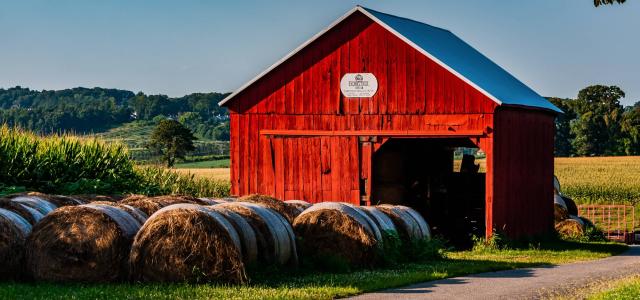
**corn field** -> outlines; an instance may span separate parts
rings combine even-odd
[[[568,158],[555,158],[555,173],[558,177],[561,184],[562,192],[572,198],[579,204],[624,204],[635,205],[640,203],[640,157],[590,157]]]
[[[83,138],[67,134],[46,136],[40,136],[27,131],[2,125],[0,129],[0,194],[19,191],[38,191],[50,193],[73,194],[89,194],[143,193],[148,195],[184,193],[199,196],[224,196],[228,194],[229,182],[196,178],[157,168],[136,166],[130,158],[126,146],[116,143],[108,143],[96,138]]]

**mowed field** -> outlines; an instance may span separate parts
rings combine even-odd
[[[579,203],[631,203],[640,202],[640,156],[631,157],[595,157],[555,158],[555,172],[561,183],[562,192],[571,197]],[[193,174],[197,176],[225,180],[229,180],[229,168],[182,168],[175,171]],[[482,159],[477,162],[481,164],[481,170],[485,170],[485,161]],[[455,162],[454,168],[459,169],[459,161]]]

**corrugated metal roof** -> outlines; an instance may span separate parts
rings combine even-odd
[[[278,66],[353,13],[358,10],[397,36],[404,41],[495,101],[499,104],[522,106],[546,109],[561,113],[562,111],[468,44],[449,31],[416,21],[387,14],[363,7],[357,6],[335,21],[327,28],[319,33],[287,55],[279,61],[221,101],[218,105],[223,105],[243,90]]]
[[[387,14],[363,7],[364,11],[368,12],[370,16],[387,25],[391,29],[414,44],[413,46],[421,49],[429,56],[438,60],[447,67],[457,73],[468,82],[487,93],[500,104],[528,106],[548,109],[558,112],[562,111],[481,53],[449,31],[416,21]]]

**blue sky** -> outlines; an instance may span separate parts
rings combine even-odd
[[[357,4],[449,29],[544,96],[574,97],[581,88],[595,83],[618,85],[628,94],[622,102],[628,105],[640,100],[640,1],[632,0],[621,6],[594,8],[591,0],[465,1],[362,1],[336,0],[310,1],[147,1],[143,0],[101,1],[36,0],[12,1],[0,0],[0,88],[18,85],[35,89],[60,89],[81,86],[89,87],[100,86],[179,96],[193,92],[232,91],[279,59]]]

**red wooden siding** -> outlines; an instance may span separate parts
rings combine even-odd
[[[492,220],[494,227],[498,230],[503,230],[512,236],[517,236],[539,234],[551,231],[553,227],[553,204],[551,200],[553,196],[553,186],[552,181],[554,169],[553,159],[554,127],[554,115],[547,112],[520,109],[498,108],[495,117],[493,147],[493,189]]]
[[[496,103],[380,26],[360,13],[356,13],[259,80],[239,94],[229,105],[231,112],[247,114],[327,114],[331,115],[344,114],[445,114],[468,113],[493,113]],[[378,78],[379,88],[374,97],[350,99],[342,97],[338,84],[344,73],[371,72]]]

